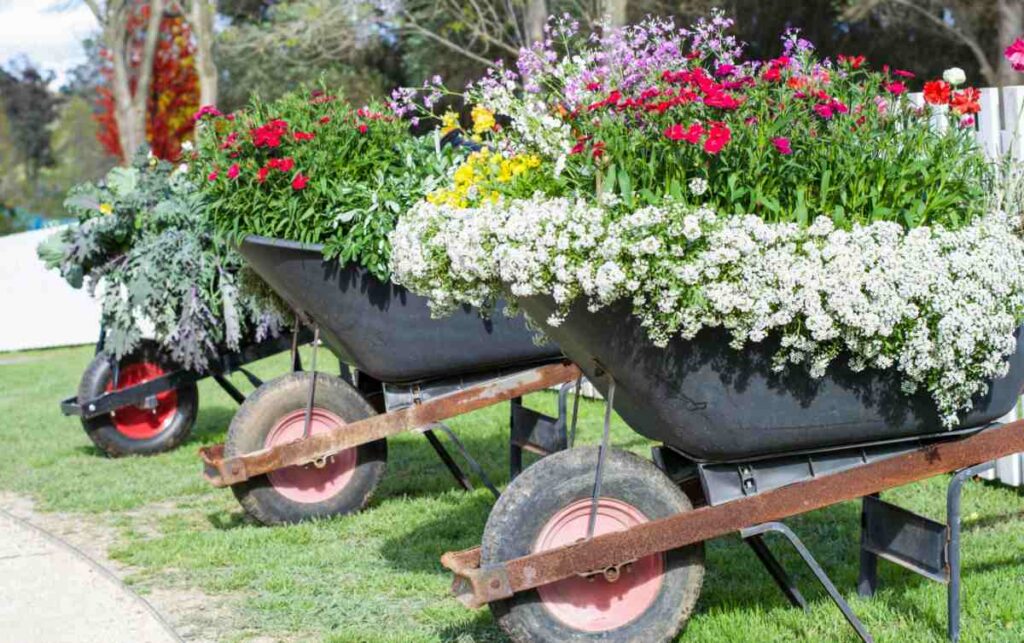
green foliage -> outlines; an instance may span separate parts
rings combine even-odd
[[[255,98],[247,110],[231,116],[206,118],[200,132],[198,160],[192,173],[208,200],[208,214],[215,227],[236,239],[249,234],[324,244],[324,256],[362,265],[378,277],[388,278],[390,249],[387,237],[398,217],[438,185],[459,153],[441,148],[435,138],[415,139],[409,135],[406,123],[372,106],[353,111],[348,103],[324,93],[303,90],[269,103]]]
[[[102,298],[102,320],[107,332],[107,348],[118,358],[133,351],[148,326],[175,361],[187,368],[202,371],[208,367],[210,358],[225,349],[236,350],[246,342],[279,333],[283,321],[275,303],[250,289],[238,288],[243,268],[239,254],[210,233],[203,217],[203,199],[183,171],[152,158],[140,158],[131,168],[114,168],[100,185],[88,183],[72,188],[65,203],[68,212],[78,217],[79,224],[62,231],[39,246],[39,254],[49,267],[58,268],[72,286],[81,287],[85,283],[92,295]]]

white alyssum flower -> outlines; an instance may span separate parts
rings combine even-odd
[[[706,179],[699,177],[694,177],[688,183],[688,187],[691,194],[698,197],[702,196],[707,192],[709,185]]]
[[[966,82],[966,74],[963,69],[955,66],[944,71],[942,76],[944,81],[955,87],[960,85]]]
[[[626,299],[656,344],[663,345],[675,336],[691,338],[704,327],[721,326],[730,331],[734,349],[776,333],[782,340],[774,365],[801,364],[815,377],[821,377],[835,357],[845,353],[853,368],[897,369],[906,393],[924,389],[932,396],[946,425],[955,426],[958,413],[970,408],[972,397],[988,390],[986,382],[1006,374],[1007,356],[1016,349],[1015,330],[1024,316],[1024,244],[1008,217],[996,212],[957,230],[923,226],[907,231],[894,222],[879,222],[838,230],[828,216],[817,216],[807,228],[789,223],[769,223],[755,216],[720,216],[710,209],[674,204],[646,207],[624,214],[614,204],[538,196],[527,200],[493,202],[465,210],[422,203],[401,219],[391,237],[394,279],[431,299],[434,312],[441,315],[462,304],[487,307],[506,291],[517,297],[551,295],[559,308],[546,323],[560,325],[575,301],[583,299],[592,311]]]

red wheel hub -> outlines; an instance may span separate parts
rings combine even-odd
[[[539,587],[537,591],[544,606],[553,617],[575,630],[586,632],[604,632],[627,625],[645,612],[657,598],[662,583],[663,561],[661,554],[655,554],[623,567],[614,582],[601,575],[592,578],[574,577]],[[555,514],[545,525],[538,536],[533,549],[534,553],[567,545],[586,538],[592,501],[588,498],[570,504]],[[620,531],[648,521],[647,517],[630,504],[612,498],[600,498],[594,535]]]
[[[268,477],[275,490],[286,498],[295,502],[306,504],[322,502],[340,493],[353,477],[357,462],[357,448],[353,447],[328,457],[324,461],[300,466],[293,466],[271,472]],[[303,437],[306,410],[298,410],[283,417],[268,434],[264,446],[271,447],[295,441]],[[346,424],[339,416],[325,409],[313,408],[310,426],[310,435],[324,433]]]
[[[145,440],[155,437],[165,430],[178,412],[178,392],[173,389],[156,394],[156,406],[151,409],[135,406],[122,407],[111,413],[112,424],[122,435],[135,440]],[[148,362],[140,362],[122,365],[119,370],[116,390],[113,381],[107,384],[106,391],[123,390],[158,378],[166,374],[166,370],[156,363]]]

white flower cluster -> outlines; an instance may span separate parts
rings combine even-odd
[[[906,231],[896,223],[880,222],[847,230],[834,229],[830,217],[819,216],[810,227],[767,222],[755,216],[720,216],[710,209],[675,205],[642,208],[627,214],[576,200],[539,198],[494,203],[463,210],[423,203],[402,219],[392,236],[394,276],[403,284],[431,298],[438,314],[464,303],[485,307],[505,290],[516,296],[551,294],[561,308],[546,324],[559,325],[575,299],[585,297],[592,311],[627,297],[655,343],[663,346],[674,334],[690,339],[703,327],[722,326],[730,330],[736,350],[776,332],[783,338],[775,367],[801,363],[817,378],[839,353],[850,355],[852,368],[898,369],[907,393],[923,387],[932,395],[947,427],[956,425],[956,412],[969,409],[971,397],[986,390],[986,381],[1006,374],[1006,357],[1016,349],[1015,330],[1024,316],[1024,245],[1005,216],[997,212],[958,230],[922,227]]]

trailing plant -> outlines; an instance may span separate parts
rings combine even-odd
[[[409,134],[409,124],[377,105],[354,109],[342,99],[320,91],[303,91],[289,94],[269,104],[255,98],[248,109],[228,116],[206,107],[199,115],[203,122],[194,177],[207,197],[209,216],[217,228],[237,239],[250,234],[323,244],[325,257],[359,263],[380,278],[387,278],[390,252],[387,236],[401,214],[441,184],[459,153],[440,145],[439,136],[416,139]]]
[[[100,184],[82,184],[71,190],[64,207],[79,220],[41,244],[39,254],[49,267],[57,268],[73,287],[85,287],[102,301],[102,323],[106,331],[106,349],[119,359],[134,350],[147,331],[151,332],[172,358],[186,368],[202,371],[208,368],[210,358],[225,349],[238,350],[246,340],[258,340],[280,333],[283,319],[276,303],[254,287],[240,287],[244,277],[241,256],[211,233],[203,215],[204,201],[184,169],[151,157],[139,157],[131,167],[113,169]]]

